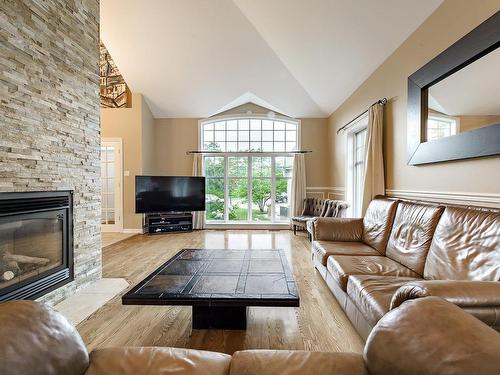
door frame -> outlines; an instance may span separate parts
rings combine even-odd
[[[122,138],[101,138],[101,147],[106,144],[109,145],[113,145],[117,151],[115,157],[115,224],[101,224],[101,232],[123,232],[123,142]]]

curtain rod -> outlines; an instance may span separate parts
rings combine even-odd
[[[337,130],[337,134],[341,131],[345,129],[351,124],[357,120],[368,112],[368,109],[357,116],[353,119]],[[383,98],[373,103],[370,107],[377,104],[381,105],[385,105],[387,102],[388,101],[387,98]]]
[[[276,152],[254,151],[231,151],[227,152],[223,151],[211,151],[197,150],[193,150],[191,151],[187,151],[186,154],[216,154],[218,153],[223,154],[227,153],[236,154],[286,154],[301,154],[312,153],[312,151],[310,150],[287,151],[280,152]]]

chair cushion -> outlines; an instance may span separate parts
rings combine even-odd
[[[380,256],[354,256],[336,255],[328,257],[327,264],[327,268],[334,280],[336,280],[343,291],[347,290],[348,279],[350,275],[370,275],[391,276],[420,278],[418,274],[406,267],[386,257]]]
[[[238,351],[233,354],[233,359],[231,364],[230,375],[293,375],[316,374],[361,375],[368,375],[361,355],[353,353],[319,352],[304,351],[276,350],[246,350],[244,351]]]
[[[312,249],[313,255],[318,261],[325,266],[327,265],[327,260],[330,255],[357,255],[362,256],[367,255],[378,256],[379,254],[376,250],[368,246],[361,242],[354,242],[332,241],[314,241],[312,245]]]
[[[404,202],[399,202],[396,213],[390,236],[388,242],[386,252],[386,256],[406,266],[421,275],[423,274],[425,262],[436,226],[445,207],[436,205]]]
[[[90,366],[84,375],[101,375],[116,374],[125,375],[148,374],[200,374],[227,375],[229,371],[231,360],[231,356],[226,354],[213,352],[179,348],[159,347],[122,347],[118,348],[108,348],[96,350],[91,353],[91,357]]]
[[[363,219],[363,242],[368,245],[376,249],[381,255],[385,255],[387,243],[391,230],[398,202],[399,201],[382,198],[376,198],[370,202]]]
[[[295,216],[297,217],[292,217],[292,222],[294,222],[302,224],[305,226],[307,221],[315,219],[315,217],[311,216]]]
[[[500,210],[486,210],[470,208],[454,207],[449,206],[445,209],[436,228],[424,268],[424,278],[440,280],[466,280],[489,281],[500,281]]]
[[[390,310],[391,299],[398,288],[406,283],[417,279],[409,277],[380,276],[368,275],[353,275],[348,278],[347,293],[349,297],[367,321],[373,326]]]

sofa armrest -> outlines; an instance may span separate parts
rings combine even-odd
[[[397,309],[390,311],[379,321],[371,332],[367,340],[364,351],[365,364],[371,374],[498,374],[500,366],[500,334],[484,324],[462,309],[437,297],[427,297],[405,302]]]
[[[392,298],[390,308],[393,309],[399,306],[407,300],[431,296],[440,297],[460,307],[485,307],[500,306],[500,282],[490,281],[467,281],[445,280],[424,280],[409,282],[399,288]]]
[[[363,230],[363,220],[358,218],[345,218],[323,217],[315,219],[314,226],[314,239],[317,240],[342,241],[361,241]]]

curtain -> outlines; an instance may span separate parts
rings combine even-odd
[[[202,155],[200,154],[193,154],[193,168],[192,172],[193,176],[203,176]],[[205,227],[205,212],[201,211],[195,211],[197,212],[193,212],[193,229],[204,229]]]
[[[305,159],[304,154],[295,154],[294,156],[293,171],[291,185],[291,195],[290,199],[291,205],[291,216],[301,216],[303,203],[306,196],[306,184],[305,163]]]
[[[367,133],[365,145],[365,166],[363,178],[362,209],[363,216],[372,199],[377,195],[385,195],[384,171],[383,148],[383,106],[378,104],[373,104],[369,109]]]

